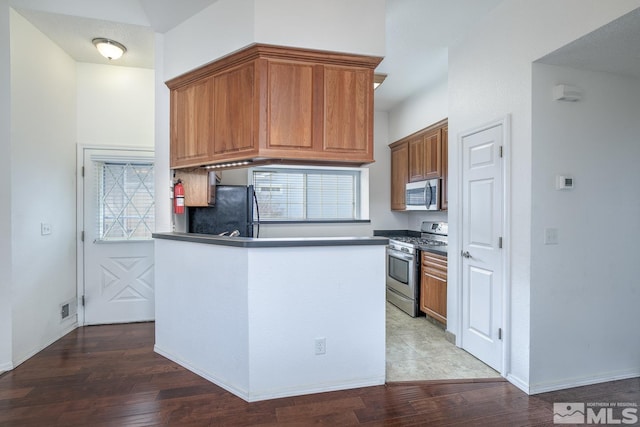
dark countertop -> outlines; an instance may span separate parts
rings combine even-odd
[[[153,233],[152,237],[158,239],[172,240],[208,244],[237,247],[254,248],[293,247],[324,246],[354,246],[377,245],[388,245],[388,239],[381,237],[323,237],[301,238],[262,238],[232,237],[203,234],[187,233],[167,232],[165,233]]]
[[[431,245],[421,245],[417,247],[422,251],[430,252],[444,256],[448,256],[448,246],[446,245],[433,246]]]

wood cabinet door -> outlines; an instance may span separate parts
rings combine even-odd
[[[438,128],[431,131],[424,135],[424,159],[425,163],[424,172],[424,179],[439,178],[441,177],[442,154],[441,149],[441,129]]]
[[[256,106],[257,98],[255,94],[255,63],[251,62],[215,75],[214,80],[213,100],[214,110],[214,129],[213,134],[214,154],[219,160],[221,155],[238,153],[257,149],[256,114],[257,110]]]
[[[208,78],[197,82],[171,91],[170,96],[171,109],[170,124],[170,167],[175,168],[190,166],[196,166],[207,162],[213,155],[212,133],[213,119],[213,105],[211,101],[213,92],[213,78]]]
[[[448,126],[445,126],[442,130],[441,140],[442,150],[442,169],[441,202],[441,210],[448,210]]]
[[[406,142],[391,149],[391,210],[406,210],[405,189],[406,184],[408,181],[408,170],[409,148]]]
[[[424,136],[420,135],[408,141],[409,151],[409,182],[413,182],[423,180],[425,179],[426,156],[425,145],[425,141]]]
[[[421,282],[420,309],[426,314],[432,317],[446,325],[447,300],[446,296],[447,288],[447,281],[440,278],[424,274],[423,274]]]
[[[354,157],[366,161],[373,161],[373,104],[372,100],[373,92],[373,75],[372,70],[353,67],[324,66],[323,81],[323,109],[320,113],[324,119],[323,142],[323,152]]]
[[[446,325],[447,309],[447,259],[446,257],[428,252],[422,252],[422,270],[420,300],[420,308],[423,312]]]
[[[267,67],[268,80],[267,94],[267,126],[268,140],[266,145],[270,149],[286,149],[311,150],[314,142],[313,137],[314,132],[313,113],[314,68],[312,64],[274,61],[269,60]]]

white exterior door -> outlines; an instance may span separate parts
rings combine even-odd
[[[462,347],[494,369],[502,373],[503,359],[502,323],[503,317],[503,251],[502,247],[503,225],[503,202],[504,194],[502,149],[504,124],[500,124],[462,136],[462,252]]]
[[[83,153],[84,179],[83,184],[83,278],[84,325],[146,321],[154,319],[154,278],[153,274],[154,254],[151,236],[154,225],[154,191],[153,152],[137,150],[103,150],[84,148]]]

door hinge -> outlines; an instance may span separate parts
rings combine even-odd
[[[81,237],[80,235],[81,241],[82,242],[84,242],[85,236],[84,230],[82,231],[81,232]]]
[[[84,177],[85,175],[85,168],[83,165],[81,168],[81,176]]]
[[[499,149],[499,157],[502,158],[503,156],[503,146],[500,146]]]
[[[498,331],[498,339],[501,340],[502,340],[502,328],[499,328]]]
[[[81,300],[81,304],[84,308],[85,304],[85,297],[86,296],[82,295]]]
[[[501,237],[499,237],[498,242],[498,248],[502,249],[503,245],[503,238]]]

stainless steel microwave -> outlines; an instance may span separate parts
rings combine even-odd
[[[406,184],[405,196],[406,206],[406,210],[421,210],[425,211],[430,210],[439,210],[440,184],[440,179],[431,179],[428,180],[413,182]]]

